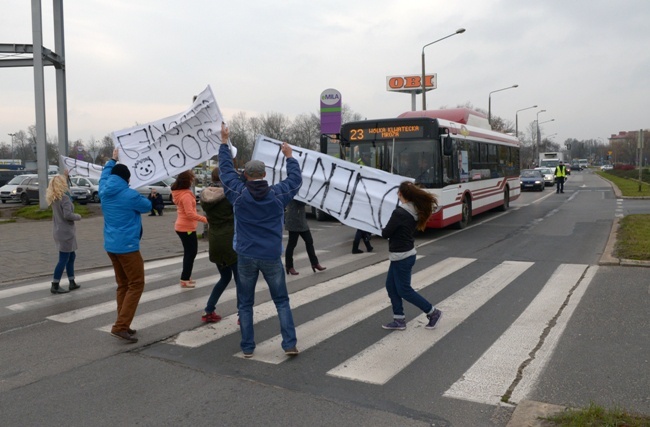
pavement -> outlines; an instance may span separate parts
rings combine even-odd
[[[51,275],[58,258],[58,252],[53,242],[51,221],[37,221],[20,219],[15,222],[3,223],[7,218],[3,216],[0,220],[0,257],[3,261],[0,276],[0,287],[22,280]],[[166,205],[163,216],[142,216],[144,231],[141,244],[141,252],[145,261],[181,256],[183,252],[180,241],[173,232],[176,215],[175,205]],[[111,262],[103,248],[103,218],[100,204],[88,204],[94,213],[91,217],[83,219],[76,224],[78,246],[75,272],[111,267]],[[522,401],[517,405],[507,427],[542,427],[552,425],[541,418],[566,410],[566,407],[533,401]],[[618,218],[613,224],[605,251],[599,262],[600,265],[619,265],[650,266],[650,262],[618,259],[613,255],[618,227]],[[199,238],[199,253],[209,250],[207,240]],[[16,242],[16,244],[7,244],[7,242]]]
[[[51,221],[39,221],[19,219],[15,222],[3,223],[4,215],[0,220],[0,258],[2,262],[0,273],[0,286],[21,280],[51,275],[59,255],[53,241]],[[141,243],[141,253],[145,261],[182,256],[183,250],[179,239],[173,231],[176,218],[176,206],[167,204],[162,215],[153,217],[146,214],[142,216],[143,227],[144,231]],[[78,246],[75,273],[112,266],[111,262],[103,247],[103,228],[104,222],[99,203],[86,205],[94,212],[93,216],[77,221],[76,226]],[[199,252],[208,251],[208,240],[199,239]],[[8,206],[4,205],[1,212],[6,216]],[[199,232],[203,231],[200,224]]]

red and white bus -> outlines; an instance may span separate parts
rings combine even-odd
[[[464,228],[470,223],[472,216],[495,208],[507,210],[510,202],[520,196],[520,143],[515,137],[491,130],[486,118],[473,110],[460,109],[416,111],[405,113],[394,119],[369,120],[345,123],[342,127],[340,139],[342,156],[347,160],[415,179],[416,183],[432,192],[438,198],[438,207],[427,223],[428,228],[441,228],[454,224],[459,228]]]

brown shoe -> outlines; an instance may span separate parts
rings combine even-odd
[[[133,336],[127,331],[117,331],[115,332],[111,332],[111,335],[115,337],[126,341],[129,343],[136,343],[139,339]]]

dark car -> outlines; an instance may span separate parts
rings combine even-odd
[[[38,176],[34,175],[16,187],[15,192],[12,196],[15,200],[19,200],[23,205],[28,205],[35,201],[39,201],[39,183]],[[83,188],[72,185],[69,188],[70,193],[73,201],[77,201],[81,204],[84,205],[91,200],[91,190],[87,188]]]
[[[529,169],[521,170],[520,176],[521,188],[522,191],[527,190],[534,190],[543,191],[545,187],[545,182],[543,174],[540,170]]]

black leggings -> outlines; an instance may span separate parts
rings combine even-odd
[[[175,231],[180,238],[184,249],[183,262],[183,267],[180,280],[186,281],[190,280],[193,268],[194,261],[198,251],[198,243],[197,234],[195,231],[191,232],[183,232]]]

